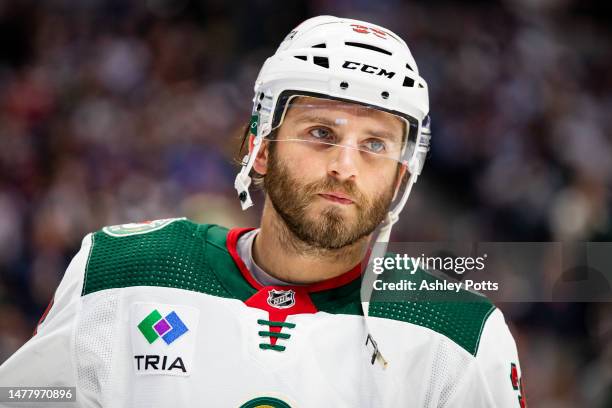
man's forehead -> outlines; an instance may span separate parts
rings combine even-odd
[[[333,110],[331,109],[346,110],[368,112],[374,111],[375,109],[356,103],[330,99],[319,98],[307,96],[297,96],[289,103],[294,106],[300,106],[312,108],[319,108]]]
[[[372,107],[362,105],[362,104],[336,100],[311,97],[307,96],[296,96],[290,103],[289,110],[292,110],[295,115],[305,115],[311,112],[316,111],[325,112],[330,114],[338,112],[343,112],[358,116],[365,116],[377,119],[390,124],[395,123],[402,126],[404,125],[404,121],[395,115],[382,111]]]

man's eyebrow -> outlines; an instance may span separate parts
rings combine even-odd
[[[296,123],[314,122],[322,124],[331,127],[335,127],[339,125],[335,121],[321,116],[313,115],[302,115],[302,116],[295,120]]]

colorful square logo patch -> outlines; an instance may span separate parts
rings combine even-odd
[[[130,330],[133,355],[131,356],[135,370],[138,375],[164,375],[187,376],[191,374],[199,314],[199,310],[191,306],[138,302],[131,305],[130,316]]]
[[[138,328],[149,343],[152,343],[160,338],[168,345],[177,339],[188,331],[187,327],[174,310],[164,317],[160,314],[158,310],[155,309],[138,324]]]

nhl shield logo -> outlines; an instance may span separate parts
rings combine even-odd
[[[295,290],[277,290],[273,289],[268,291],[268,295],[267,302],[270,306],[280,309],[284,309],[289,308],[295,305]]]

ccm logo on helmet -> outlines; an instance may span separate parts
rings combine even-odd
[[[378,67],[366,64],[362,64],[357,62],[349,61],[345,61],[342,67],[348,69],[355,70],[361,66],[360,71],[380,76],[384,76],[390,79],[395,75],[395,72],[391,72],[387,71],[383,68],[378,68]]]

